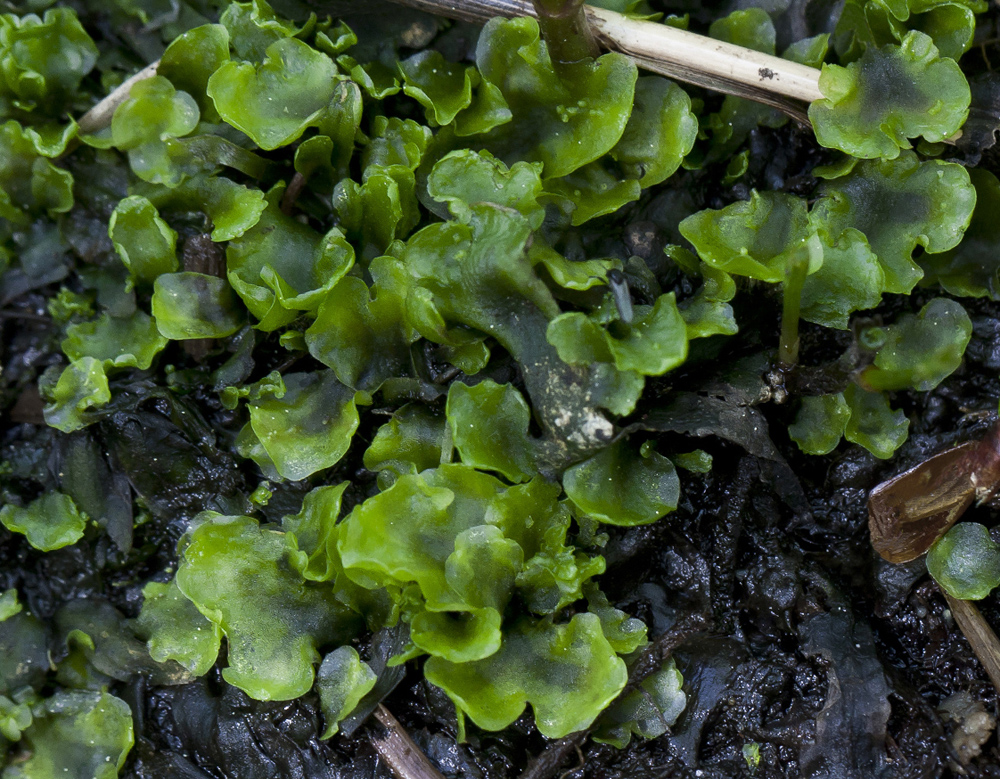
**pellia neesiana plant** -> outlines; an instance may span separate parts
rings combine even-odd
[[[533,18],[492,19],[466,51],[439,29],[418,45],[362,34],[325,14],[252,2],[86,1],[71,6],[29,2],[0,17],[0,293],[3,307],[40,290],[50,359],[6,368],[0,388],[4,410],[35,398],[45,423],[20,408],[21,439],[2,451],[0,523],[27,555],[96,543],[108,581],[139,590],[131,617],[100,595],[65,600],[38,615],[13,584],[0,597],[0,756],[3,779],[118,775],[135,740],[122,686],[141,675],[149,684],[185,684],[220,668],[222,681],[263,702],[318,695],[328,739],[348,716],[370,713],[386,693],[379,681],[409,661],[454,704],[456,735],[506,729],[530,707],[538,733],[553,739],[584,730],[615,747],[664,734],[686,705],[682,680],[672,660],[621,696],[649,638],[645,624],[616,607],[601,589],[602,547],[612,529],[669,520],[690,481],[711,469],[711,454],[674,447],[665,432],[706,435],[704,414],[689,412],[703,374],[744,326],[737,312],[758,306],[782,313],[782,332],[762,336],[770,361],[737,361],[747,393],[725,400],[745,412],[778,395],[794,409],[787,434],[804,454],[828,454],[845,439],[888,459],[908,435],[899,397],[932,389],[959,367],[973,327],[958,297],[1000,298],[995,207],[1000,186],[992,173],[953,162],[953,142],[969,113],[970,89],[959,63],[986,2],[849,0],[831,30],[782,46],[781,56],[821,68],[822,99],[811,104],[813,177],[803,185],[743,186],[740,199],[696,192],[691,181],[749,181],[748,138],[789,118],[742,97],[707,99],[614,53],[556,62]],[[752,8],[717,17],[703,33],[770,54],[777,52],[776,28],[765,10]],[[800,365],[799,323],[843,332],[844,351],[811,384]],[[136,84],[106,127],[87,133],[71,119],[156,57],[157,74]],[[650,248],[606,240],[608,219],[650,202],[651,220],[670,241]],[[393,630],[399,647],[377,670],[358,654],[359,638]],[[130,53],[93,42],[106,26],[138,32]],[[917,292],[923,303],[873,316],[884,297]],[[949,545],[993,542],[966,524],[945,537]],[[660,21],[644,0],[596,4]],[[939,581],[953,578],[936,555],[928,561]]]

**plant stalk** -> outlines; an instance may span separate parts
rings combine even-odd
[[[789,369],[797,364],[800,344],[799,325],[802,289],[808,273],[809,263],[809,252],[805,247],[795,250],[787,261],[783,289],[783,307],[779,348],[779,364],[782,369]]]
[[[553,63],[557,65],[574,63],[589,58],[597,58],[600,54],[600,49],[590,27],[584,8],[583,0],[532,0],[537,15],[542,36],[548,47]]]

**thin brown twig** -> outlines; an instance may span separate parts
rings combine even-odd
[[[641,67],[671,78],[725,93],[740,96],[778,108],[799,121],[808,123],[804,105],[823,97],[818,87],[820,71],[801,64],[654,22],[630,19],[624,15],[591,6],[585,6],[589,22],[598,40],[605,48],[628,55]],[[400,4],[451,18],[483,24],[493,17],[535,16],[535,8],[528,0],[393,0]]]
[[[6,310],[0,310],[0,319],[18,319],[39,322],[43,322],[47,323],[52,321],[50,316],[26,311]]]
[[[374,727],[370,736],[371,743],[397,779],[444,779],[443,775],[432,765],[424,753],[420,750],[406,731],[384,705],[380,704],[373,714],[378,724]]]
[[[957,624],[968,640],[975,654],[986,671],[996,690],[1000,695],[1000,641],[979,610],[972,602],[955,598],[942,589],[947,602]]]
[[[282,197],[280,208],[281,212],[286,215],[291,215],[296,201],[307,183],[308,179],[300,172],[296,171]]]

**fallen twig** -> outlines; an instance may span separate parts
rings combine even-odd
[[[640,67],[678,80],[774,106],[803,122],[809,122],[802,104],[823,98],[819,88],[820,70],[787,60],[658,23],[632,19],[612,11],[586,5],[587,17],[600,43],[610,50],[627,54]],[[524,0],[393,0],[400,4],[452,18],[481,23],[493,17],[536,16],[533,4]]]
[[[823,97],[818,87],[820,70],[787,60],[658,23],[631,19],[615,12],[585,5],[587,18],[598,40],[605,48],[628,55],[643,69],[685,82],[728,94],[740,96],[775,107],[803,123],[809,123],[804,105]],[[485,24],[492,17],[537,16],[531,0],[393,0],[399,4],[446,17]],[[132,76],[87,112],[78,122],[82,133],[93,133],[108,126],[116,108],[128,98],[131,88],[138,82],[156,74],[158,60]]]
[[[136,83],[154,76],[159,65],[159,59],[136,73],[116,88],[83,115],[78,122],[81,133],[91,133],[96,132],[110,125],[115,110],[128,98],[132,88]]]
[[[431,764],[429,760],[413,741],[405,730],[384,705],[380,704],[373,713],[378,724],[372,728],[370,740],[379,755],[386,763],[397,779],[444,779],[441,773]]]
[[[1000,695],[1000,641],[973,602],[954,598],[941,588],[956,622],[968,640],[975,654],[983,666],[997,691]]]

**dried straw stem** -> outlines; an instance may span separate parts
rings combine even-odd
[[[969,601],[956,599],[942,589],[950,609],[958,625],[968,640],[974,652],[986,671],[996,690],[1000,695],[1000,641],[975,605]]]

